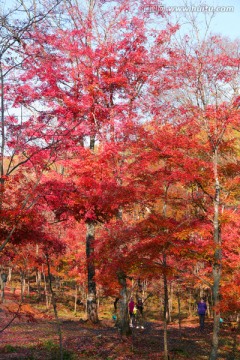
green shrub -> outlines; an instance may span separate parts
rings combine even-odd
[[[45,349],[50,352],[51,360],[58,360],[60,357],[60,350],[59,345],[50,340],[47,340],[43,345],[44,349]],[[76,356],[75,355],[73,352],[66,349],[63,349],[63,360],[76,360]]]
[[[7,353],[12,353],[16,352],[16,348],[14,346],[10,345],[9,346],[8,344],[4,346],[4,352]]]

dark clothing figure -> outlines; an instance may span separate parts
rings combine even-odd
[[[198,310],[199,320],[200,330],[203,331],[204,329],[205,320],[205,316],[207,308],[207,306],[203,299],[201,299],[201,301],[197,304],[198,306]]]
[[[200,330],[203,331],[204,330],[205,320],[205,315],[204,314],[200,314],[199,317]]]
[[[140,314],[143,316],[143,303],[141,299],[138,299],[137,306],[137,308]]]
[[[139,328],[144,329],[144,325],[143,310],[143,303],[142,299],[139,298],[137,302],[137,328]]]

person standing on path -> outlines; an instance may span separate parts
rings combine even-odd
[[[131,298],[129,303],[128,306],[129,311],[130,323],[130,327],[133,327],[134,309],[135,303],[134,304],[133,298]]]
[[[206,302],[205,302],[203,298],[201,298],[200,303],[199,301],[197,305],[198,307],[199,323],[200,327],[200,331],[204,331],[205,320],[205,316],[207,308]]]
[[[141,326],[139,327],[142,329],[144,329],[144,325],[143,312],[143,302],[141,298],[139,298],[137,302],[137,311],[138,325],[137,327]]]

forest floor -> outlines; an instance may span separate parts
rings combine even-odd
[[[97,359],[106,360],[148,360],[163,359],[163,327],[161,321],[144,321],[144,329],[133,328],[132,335],[127,338],[122,338],[111,320],[103,319],[96,326],[73,316],[69,313],[60,316],[63,338],[64,360],[76,360],[80,359],[91,360]],[[59,360],[59,355],[58,340],[59,340],[56,323],[53,316],[47,312],[40,311],[32,305],[24,304],[21,308],[16,318],[4,331],[0,332],[0,360]],[[179,331],[179,326],[177,322],[169,324],[168,328],[169,360],[207,360],[210,352],[212,332],[212,319],[207,319],[204,333],[200,333],[197,318],[182,320],[181,338]],[[219,360],[240,360],[240,337],[239,330],[233,331],[227,326],[220,329],[220,345]],[[11,319],[18,308],[17,304],[8,300],[5,304],[0,306],[0,331]]]

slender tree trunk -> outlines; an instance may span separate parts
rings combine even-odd
[[[86,223],[87,230],[86,241],[86,249],[87,265],[88,283],[87,306],[87,311],[88,321],[89,319],[92,323],[96,323],[100,320],[98,320],[98,316],[97,299],[96,293],[95,270],[95,266],[93,257],[94,253],[95,228],[95,223],[90,221]]]
[[[141,298],[143,301],[143,288],[142,283],[140,278],[138,278],[137,283],[137,298]]]
[[[62,337],[62,333],[61,324],[58,315],[57,307],[57,303],[54,291],[53,292],[52,279],[50,267],[50,264],[48,255],[46,255],[47,264],[49,283],[49,289],[51,294],[52,302],[54,313],[55,318],[57,326],[57,328],[59,339],[59,345],[60,355],[59,359],[62,360],[63,360],[63,348]]]
[[[5,283],[0,277],[1,291],[1,303],[4,303],[5,287]]]
[[[182,335],[181,319],[181,301],[180,292],[178,289],[177,293],[178,309],[178,316],[179,332],[179,337],[181,341]]]
[[[20,275],[21,279],[21,301],[22,303],[24,299],[24,295],[26,286],[26,282],[25,273],[23,272],[22,271]]]
[[[38,267],[36,270],[36,281],[37,291],[40,296],[41,293],[41,271],[39,271]],[[38,257],[39,253],[39,246],[40,245],[36,244],[36,254]]]
[[[173,284],[174,283],[170,282],[169,297],[168,306],[169,304],[168,308],[168,312],[167,316],[168,322],[171,322],[172,321],[172,317],[173,303]]]
[[[163,275],[164,295],[164,307],[163,322],[164,342],[164,360],[168,360],[169,359],[168,350],[168,337],[167,328],[169,316],[169,305],[168,292],[167,271],[167,256],[164,248],[163,251]],[[165,196],[162,213],[163,211],[163,216],[166,217],[167,211],[167,207],[168,193],[169,185],[165,185]]]
[[[121,286],[119,302],[119,318],[117,324],[119,326],[121,335],[124,336],[128,336],[132,333],[129,322],[128,307],[128,302],[129,300],[127,288],[127,280],[126,282],[127,277],[125,273],[121,270],[122,269],[118,270],[117,275],[118,281]],[[122,211],[121,207],[118,211],[117,218],[122,221]]]
[[[147,280],[144,280],[142,284],[142,298],[145,299],[147,288],[148,283]]]
[[[44,291],[46,303],[46,307],[48,310],[51,302],[51,295],[48,294],[48,291],[47,286],[45,273],[43,273],[44,285]]]
[[[168,291],[167,276],[166,272],[167,268],[167,260],[165,252],[163,254],[163,275],[164,295],[163,323],[164,339],[164,360],[168,360],[169,359],[168,352],[168,335],[167,331],[168,315]]]
[[[76,284],[75,288],[74,303],[74,314],[78,313],[77,312],[77,307],[78,293],[78,288]]]
[[[87,286],[88,290],[87,297],[87,317],[92,323],[96,323],[99,321],[98,316],[97,298],[96,291],[95,273],[94,254],[95,227],[95,223],[90,220],[86,222],[86,252],[87,266],[88,282]],[[94,152],[95,144],[95,135],[90,135],[90,150]],[[89,10],[91,13],[93,4],[91,0]]]
[[[12,278],[12,269],[10,266],[8,269],[8,281],[11,282]]]
[[[118,275],[117,273],[119,284],[121,285],[120,298],[118,304],[119,302],[119,314],[118,325],[120,329],[120,332],[122,336],[129,336],[131,333],[131,329],[129,325],[128,308],[128,296],[127,289],[126,274],[122,271],[118,271]]]
[[[1,138],[0,157],[0,210],[2,210],[3,202],[3,197],[4,191],[3,193],[4,187],[4,183],[5,181],[3,177],[4,173],[4,162],[5,142],[5,128],[4,109],[4,79],[1,60],[0,58],[0,74],[1,98]]]
[[[211,290],[209,298],[209,317],[212,317],[213,315],[213,294]]]
[[[4,174],[4,170],[3,163],[4,159],[5,141],[5,131],[4,112],[4,79],[1,62],[0,63],[0,72],[1,90],[1,141],[0,166],[0,175],[1,185],[5,184],[4,183],[4,181],[2,178],[2,177]],[[1,59],[0,60],[1,61]]]
[[[30,293],[30,278],[29,273],[28,271],[27,282],[27,294],[29,297]]]
[[[40,269],[36,269],[36,280],[37,290],[40,295],[41,293],[41,280],[42,274],[41,276],[41,271],[38,270]]]
[[[221,235],[219,219],[220,190],[220,186],[218,176],[218,151],[216,147],[213,156],[213,167],[215,183],[215,195],[213,204],[214,206],[213,228],[214,234],[214,243],[215,247],[213,269],[212,268],[213,278],[213,290],[212,288],[213,296],[213,307],[214,305],[213,314],[213,329],[212,346],[210,355],[209,360],[216,360],[218,356],[219,338],[220,321],[219,294],[221,275]]]
[[[207,304],[207,315],[209,319],[211,316],[211,311],[210,307],[211,307],[209,300],[209,297],[208,297],[206,302]]]
[[[192,299],[192,295],[191,291],[190,291],[188,303],[189,305],[189,316],[192,317],[193,315],[193,311],[192,304],[193,300]]]

